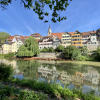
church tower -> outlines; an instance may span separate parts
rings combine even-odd
[[[48,36],[50,36],[52,31],[50,27],[50,23],[49,25],[48,34]]]

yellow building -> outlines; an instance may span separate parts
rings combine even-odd
[[[10,42],[6,41],[2,46],[3,50],[3,54],[6,54],[10,52],[17,52],[17,43],[13,42]]]
[[[64,47],[71,45],[71,34],[67,32],[66,32],[62,34],[61,41],[61,45]]]
[[[9,44],[3,44],[2,48],[3,46],[3,54],[7,54],[9,51],[8,52],[9,48]]]
[[[13,43],[12,44],[12,52],[17,52],[17,43],[15,42]]]
[[[72,46],[78,47],[76,48],[82,47],[82,33],[81,33],[77,31],[75,31],[71,36],[71,42]]]

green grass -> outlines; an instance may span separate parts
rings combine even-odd
[[[100,100],[100,98],[97,97],[93,95],[93,92],[91,95],[91,92],[87,94],[84,94],[80,91],[82,90],[75,90],[77,89],[71,90],[64,88],[62,88],[61,85],[55,84],[57,83],[52,84],[41,82],[39,82],[35,80],[27,80],[25,79],[21,80],[13,78],[9,78],[8,80],[4,80],[12,83],[13,83],[13,82],[20,86],[25,87],[26,87],[37,90],[41,90],[47,94],[49,94],[53,96],[54,97],[58,97],[59,96],[65,99],[66,100],[66,98],[71,98],[69,97],[76,98],[81,98],[85,100]]]
[[[14,87],[12,87],[6,86],[1,83],[0,84],[0,100],[48,100],[48,96],[47,95],[40,92],[29,91],[25,90],[21,90]]]

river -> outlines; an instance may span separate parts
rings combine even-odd
[[[83,93],[86,93],[91,91],[91,89],[95,91],[95,95],[96,95],[100,96],[100,62],[95,62],[77,61],[38,61],[20,60],[14,60],[0,59],[0,63],[9,64],[11,64],[14,70],[13,76],[16,78],[17,77],[21,79],[25,78],[26,79],[36,79],[40,81],[44,81],[50,83],[56,82],[57,83],[61,84],[62,87],[69,87],[67,88],[72,89],[74,88],[79,89],[81,88]]]

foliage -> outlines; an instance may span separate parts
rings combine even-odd
[[[43,52],[49,52],[49,49],[48,48],[44,48],[40,51]]]
[[[45,16],[49,16],[49,12],[45,11],[44,10],[45,6],[48,6],[50,10],[54,11],[52,13],[52,17],[51,21],[55,22],[59,21],[60,22],[62,20],[66,19],[66,16],[60,16],[60,12],[58,11],[66,11],[67,6],[69,5],[68,0],[38,0],[40,1],[34,0],[20,0],[22,4],[23,3],[24,4],[24,8],[31,9],[33,9],[34,12],[38,14],[40,20],[46,19],[43,17]],[[1,6],[4,10],[5,8],[5,6],[11,4],[12,1],[10,0],[1,0],[0,3]],[[48,20],[43,21],[46,22],[48,22]],[[71,1],[73,0],[69,0]]]
[[[52,47],[50,47],[49,50],[49,52],[54,52],[54,48]]]
[[[80,49],[81,52],[83,53],[87,53],[88,51],[87,47],[86,46],[82,46]]]
[[[38,55],[40,51],[39,50],[38,44],[36,40],[32,37],[31,36],[25,40],[25,45],[21,45],[18,50],[18,56],[21,57],[32,57],[34,55]]]
[[[13,70],[11,65],[6,65],[2,63],[0,65],[0,81],[2,79],[6,79],[12,74]]]
[[[54,52],[54,48],[52,47],[48,48],[50,49],[46,48],[44,48],[40,51],[43,52]]]
[[[79,48],[73,47],[75,46],[67,46],[64,50],[63,52],[65,56],[65,58],[77,59],[75,58],[78,57],[80,54],[80,52]]]
[[[14,57],[14,53],[9,53],[4,56],[5,57]]]
[[[24,79],[22,80],[11,78],[7,81],[12,82],[14,82],[19,85],[24,87],[28,87],[32,89],[39,90],[41,90],[45,92],[46,93],[50,94],[55,97],[61,96],[62,98],[66,99],[70,97],[77,98],[75,97],[81,98],[85,100],[99,100],[99,98],[94,96],[94,95],[90,93],[88,94],[83,94],[82,91],[73,89],[72,91],[67,88],[66,90],[66,88],[62,88],[61,85],[55,84],[57,83],[53,84],[50,84],[42,82],[39,82],[35,80],[26,80]]]
[[[62,52],[64,49],[65,48],[61,45],[60,45],[54,50],[57,52]]]
[[[48,96],[47,95],[40,92],[29,91],[25,90],[21,90],[14,87],[6,86],[1,83],[0,84],[0,99],[3,100],[47,100],[48,98]]]
[[[5,41],[6,41],[7,37],[11,36],[10,35],[9,33],[4,32],[0,32],[0,48]]]
[[[100,47],[97,48],[97,54],[98,52],[100,56]]]

